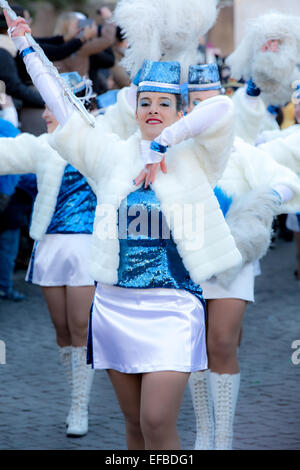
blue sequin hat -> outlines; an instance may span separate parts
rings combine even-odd
[[[65,80],[65,81],[75,94],[85,90],[86,88],[86,81],[82,78],[78,72],[74,71],[75,72],[63,73],[59,75]]]
[[[76,96],[79,92],[84,92],[84,96],[78,98],[85,104],[90,103],[92,98],[96,97],[96,93],[93,93],[92,82],[89,78],[83,77],[76,71],[72,72],[64,73],[60,74],[60,75],[64,80]]]
[[[222,89],[218,67],[216,63],[209,63],[211,64],[197,65],[191,65],[189,68],[189,73],[188,82],[189,92],[196,91],[202,91],[215,90]]]
[[[138,89],[138,92],[162,92],[174,94],[180,94],[181,92],[180,86],[181,70],[180,64],[177,62],[154,62],[146,59],[142,67]]]

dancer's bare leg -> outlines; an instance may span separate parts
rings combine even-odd
[[[67,313],[66,302],[66,287],[42,287],[42,291],[47,304],[50,315],[55,328],[57,341],[58,346],[63,347],[71,345],[71,337],[68,325]]]
[[[177,430],[177,420],[186,385],[190,374],[181,372],[165,371],[161,372],[155,372],[143,374],[141,392],[141,408],[140,417],[141,427],[145,441],[145,448],[148,450],[172,450],[181,449],[180,443]]]
[[[216,299],[207,301],[208,317],[208,325],[207,342],[209,367],[211,371],[221,374],[235,374],[239,372],[239,367],[237,355],[237,350],[239,343],[243,318],[247,304],[246,301],[239,299]]]
[[[125,418],[126,432],[127,444],[128,450],[145,450],[145,445],[144,439],[140,425],[140,408],[141,388],[142,374],[127,374],[112,370],[107,370],[112,383],[121,409]]]
[[[71,335],[72,345],[75,347],[87,346],[88,327],[88,323],[90,311],[93,301],[95,290],[94,286],[71,287],[67,286],[66,289],[66,303],[68,327]]]

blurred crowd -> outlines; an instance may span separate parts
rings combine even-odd
[[[94,113],[101,113],[108,106],[115,102],[118,90],[130,84],[129,75],[120,63],[127,47],[126,40],[120,28],[112,22],[112,13],[109,8],[103,7],[95,12],[94,18],[90,18],[81,12],[68,11],[58,15],[52,37],[34,37],[47,56],[55,65],[60,73],[76,71],[82,76],[89,77],[91,81],[91,94],[94,104]],[[21,300],[25,297],[13,288],[12,275],[14,269],[25,269],[29,261],[33,243],[28,234],[31,212],[37,190],[35,175],[22,176],[0,176],[0,297],[16,301]],[[37,136],[46,132],[46,123],[41,118],[44,108],[44,103],[40,95],[32,84],[23,62],[8,34],[4,16],[0,14],[0,137],[15,137],[21,132],[29,132]],[[217,62],[226,94],[230,96],[244,84],[233,79],[221,51],[201,38],[199,42],[199,63]],[[300,121],[291,102],[284,108],[273,107],[268,110],[277,123],[281,129]],[[275,223],[275,234],[287,241],[293,240],[293,233],[286,228],[284,216],[280,216]],[[17,15],[25,18],[30,25],[33,21],[30,12],[20,5],[11,5]],[[273,237],[273,248],[275,245],[275,236]]]

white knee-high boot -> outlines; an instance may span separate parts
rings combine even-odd
[[[61,361],[64,367],[68,383],[70,388],[70,393],[72,389],[72,346],[67,346],[65,347],[58,347]],[[70,410],[69,413],[66,419],[66,424],[68,424],[70,414]]]
[[[196,420],[196,438],[194,446],[194,450],[210,450],[214,449],[214,428],[213,405],[209,376],[211,370],[207,370],[203,372],[195,372],[191,374],[188,382],[191,394]]]
[[[210,372],[210,379],[214,408],[215,430],[215,450],[232,450],[233,431],[233,427],[236,405],[239,391],[240,379],[240,373],[236,374],[221,374]]]
[[[88,408],[90,393],[95,371],[86,362],[86,355],[87,347],[72,347],[72,401],[67,432],[67,436],[84,436],[88,431]]]

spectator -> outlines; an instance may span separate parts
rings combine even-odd
[[[99,31],[96,22],[92,21],[90,26],[94,35],[93,39],[86,41],[79,51],[72,55],[72,56],[61,61],[56,64],[61,73],[66,72],[78,71],[81,76],[89,76],[90,66],[90,57],[104,51],[114,44],[116,28],[111,24],[104,24],[101,29],[101,37],[98,36]],[[86,26],[87,17],[81,13],[74,12],[64,13],[58,18],[54,34],[62,35],[65,41],[69,41],[75,37],[80,33],[82,21],[85,26]]]
[[[17,51],[13,43],[7,33],[7,27],[4,15],[0,15],[0,61],[1,65],[0,70],[0,79],[5,83],[6,89],[6,93],[14,99],[20,100],[24,105],[31,106],[35,108],[42,108],[44,105],[43,101],[39,93],[35,90],[25,85],[20,78],[15,61],[17,55]]]
[[[19,177],[14,175],[0,176],[0,299],[5,299],[15,301],[21,301],[25,297],[13,288],[13,275],[16,257],[17,257],[19,247],[20,229],[13,226],[8,222],[7,218],[8,214],[14,216],[13,208],[11,206],[12,198],[15,192]],[[0,119],[0,137],[16,137],[19,133],[18,129],[9,122],[2,119]]]
[[[66,42],[64,41],[64,37],[61,35],[40,38],[34,37],[35,41],[39,44],[50,61],[59,61],[64,59],[77,52],[85,42],[91,39],[95,36],[95,33],[90,26],[86,26],[80,33],[79,37],[75,37]],[[18,54],[16,57],[16,61],[19,74],[24,83],[31,84],[31,80],[27,72],[22,59]],[[29,25],[32,23],[30,12],[23,7],[18,5],[12,5],[12,8],[17,15],[25,18]]]

